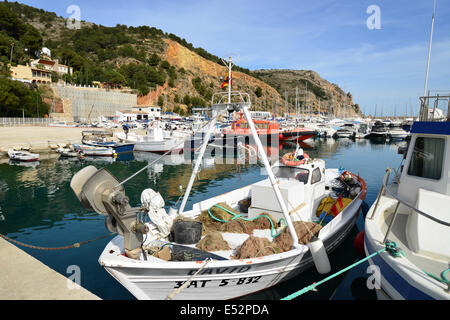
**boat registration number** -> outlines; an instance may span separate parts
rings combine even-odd
[[[222,279],[218,284],[219,287],[221,287],[229,285],[242,285],[258,283],[258,282],[261,278],[261,276],[257,276],[255,277],[246,277],[234,279]],[[203,288],[213,281],[214,280],[192,280],[186,288]],[[187,281],[176,281],[175,284],[174,289],[179,288],[184,285]]]

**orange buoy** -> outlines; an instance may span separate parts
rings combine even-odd
[[[364,243],[364,236],[365,232],[364,230],[360,232],[359,232],[355,238],[354,241],[354,247],[358,254],[362,255],[360,256],[365,256]]]
[[[309,160],[309,158],[308,154],[304,153],[303,156],[305,157],[301,160],[297,160],[294,158],[293,153],[286,153],[281,159],[281,161],[284,165],[289,166],[296,166],[304,164],[306,160]]]

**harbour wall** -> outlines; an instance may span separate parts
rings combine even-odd
[[[97,121],[100,116],[115,115],[117,111],[128,110],[137,105],[137,96],[136,94],[113,91],[91,87],[54,86],[53,89],[57,96],[64,100],[64,113],[72,117],[72,121],[79,121],[83,122],[92,121]]]

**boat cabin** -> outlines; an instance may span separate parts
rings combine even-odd
[[[277,121],[265,120],[253,120],[255,126],[258,131],[277,132],[279,131],[279,124]],[[244,117],[242,113],[239,114],[239,119],[236,120],[232,122],[231,127],[231,131],[242,132],[246,132],[250,133],[250,129],[249,125],[247,121]]]
[[[325,195],[325,161],[320,159],[311,159],[302,164],[295,166],[286,165],[281,162],[277,162],[272,168],[273,173],[277,177],[282,195],[286,202],[287,207],[290,212],[295,211],[302,216],[305,220],[310,219],[315,206],[310,206],[316,202],[315,199],[322,199]],[[251,206],[248,212],[250,218],[254,218],[266,212],[278,219],[283,218],[283,214],[276,197],[269,179],[266,179],[252,185],[251,190]]]
[[[412,136],[399,181],[398,194],[399,198],[420,210],[439,220],[450,222],[449,208],[450,204],[450,122],[414,122],[411,131]],[[450,243],[450,234],[447,226],[440,224],[410,209],[406,214],[408,214],[407,232],[408,240],[412,248],[416,253],[429,254],[436,256],[442,256],[441,244]],[[445,250],[448,252],[443,256],[450,257],[450,250]],[[439,235],[434,237],[429,234]]]

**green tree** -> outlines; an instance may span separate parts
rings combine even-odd
[[[49,106],[43,102],[40,94],[37,89],[33,90],[29,88],[23,83],[5,78],[0,78],[0,117],[22,117],[22,111],[26,117],[35,117],[39,112],[39,116],[42,117],[49,112]]]
[[[165,106],[164,105],[164,98],[161,96],[158,97],[157,105],[161,107]]]
[[[150,66],[158,66],[160,62],[161,59],[160,58],[156,53],[153,53],[150,57],[148,61],[148,62]]]
[[[255,91],[255,95],[259,98],[262,96],[262,88],[258,86]]]
[[[161,68],[167,70],[170,68],[170,65],[168,61],[165,60],[161,62],[160,65]]]

